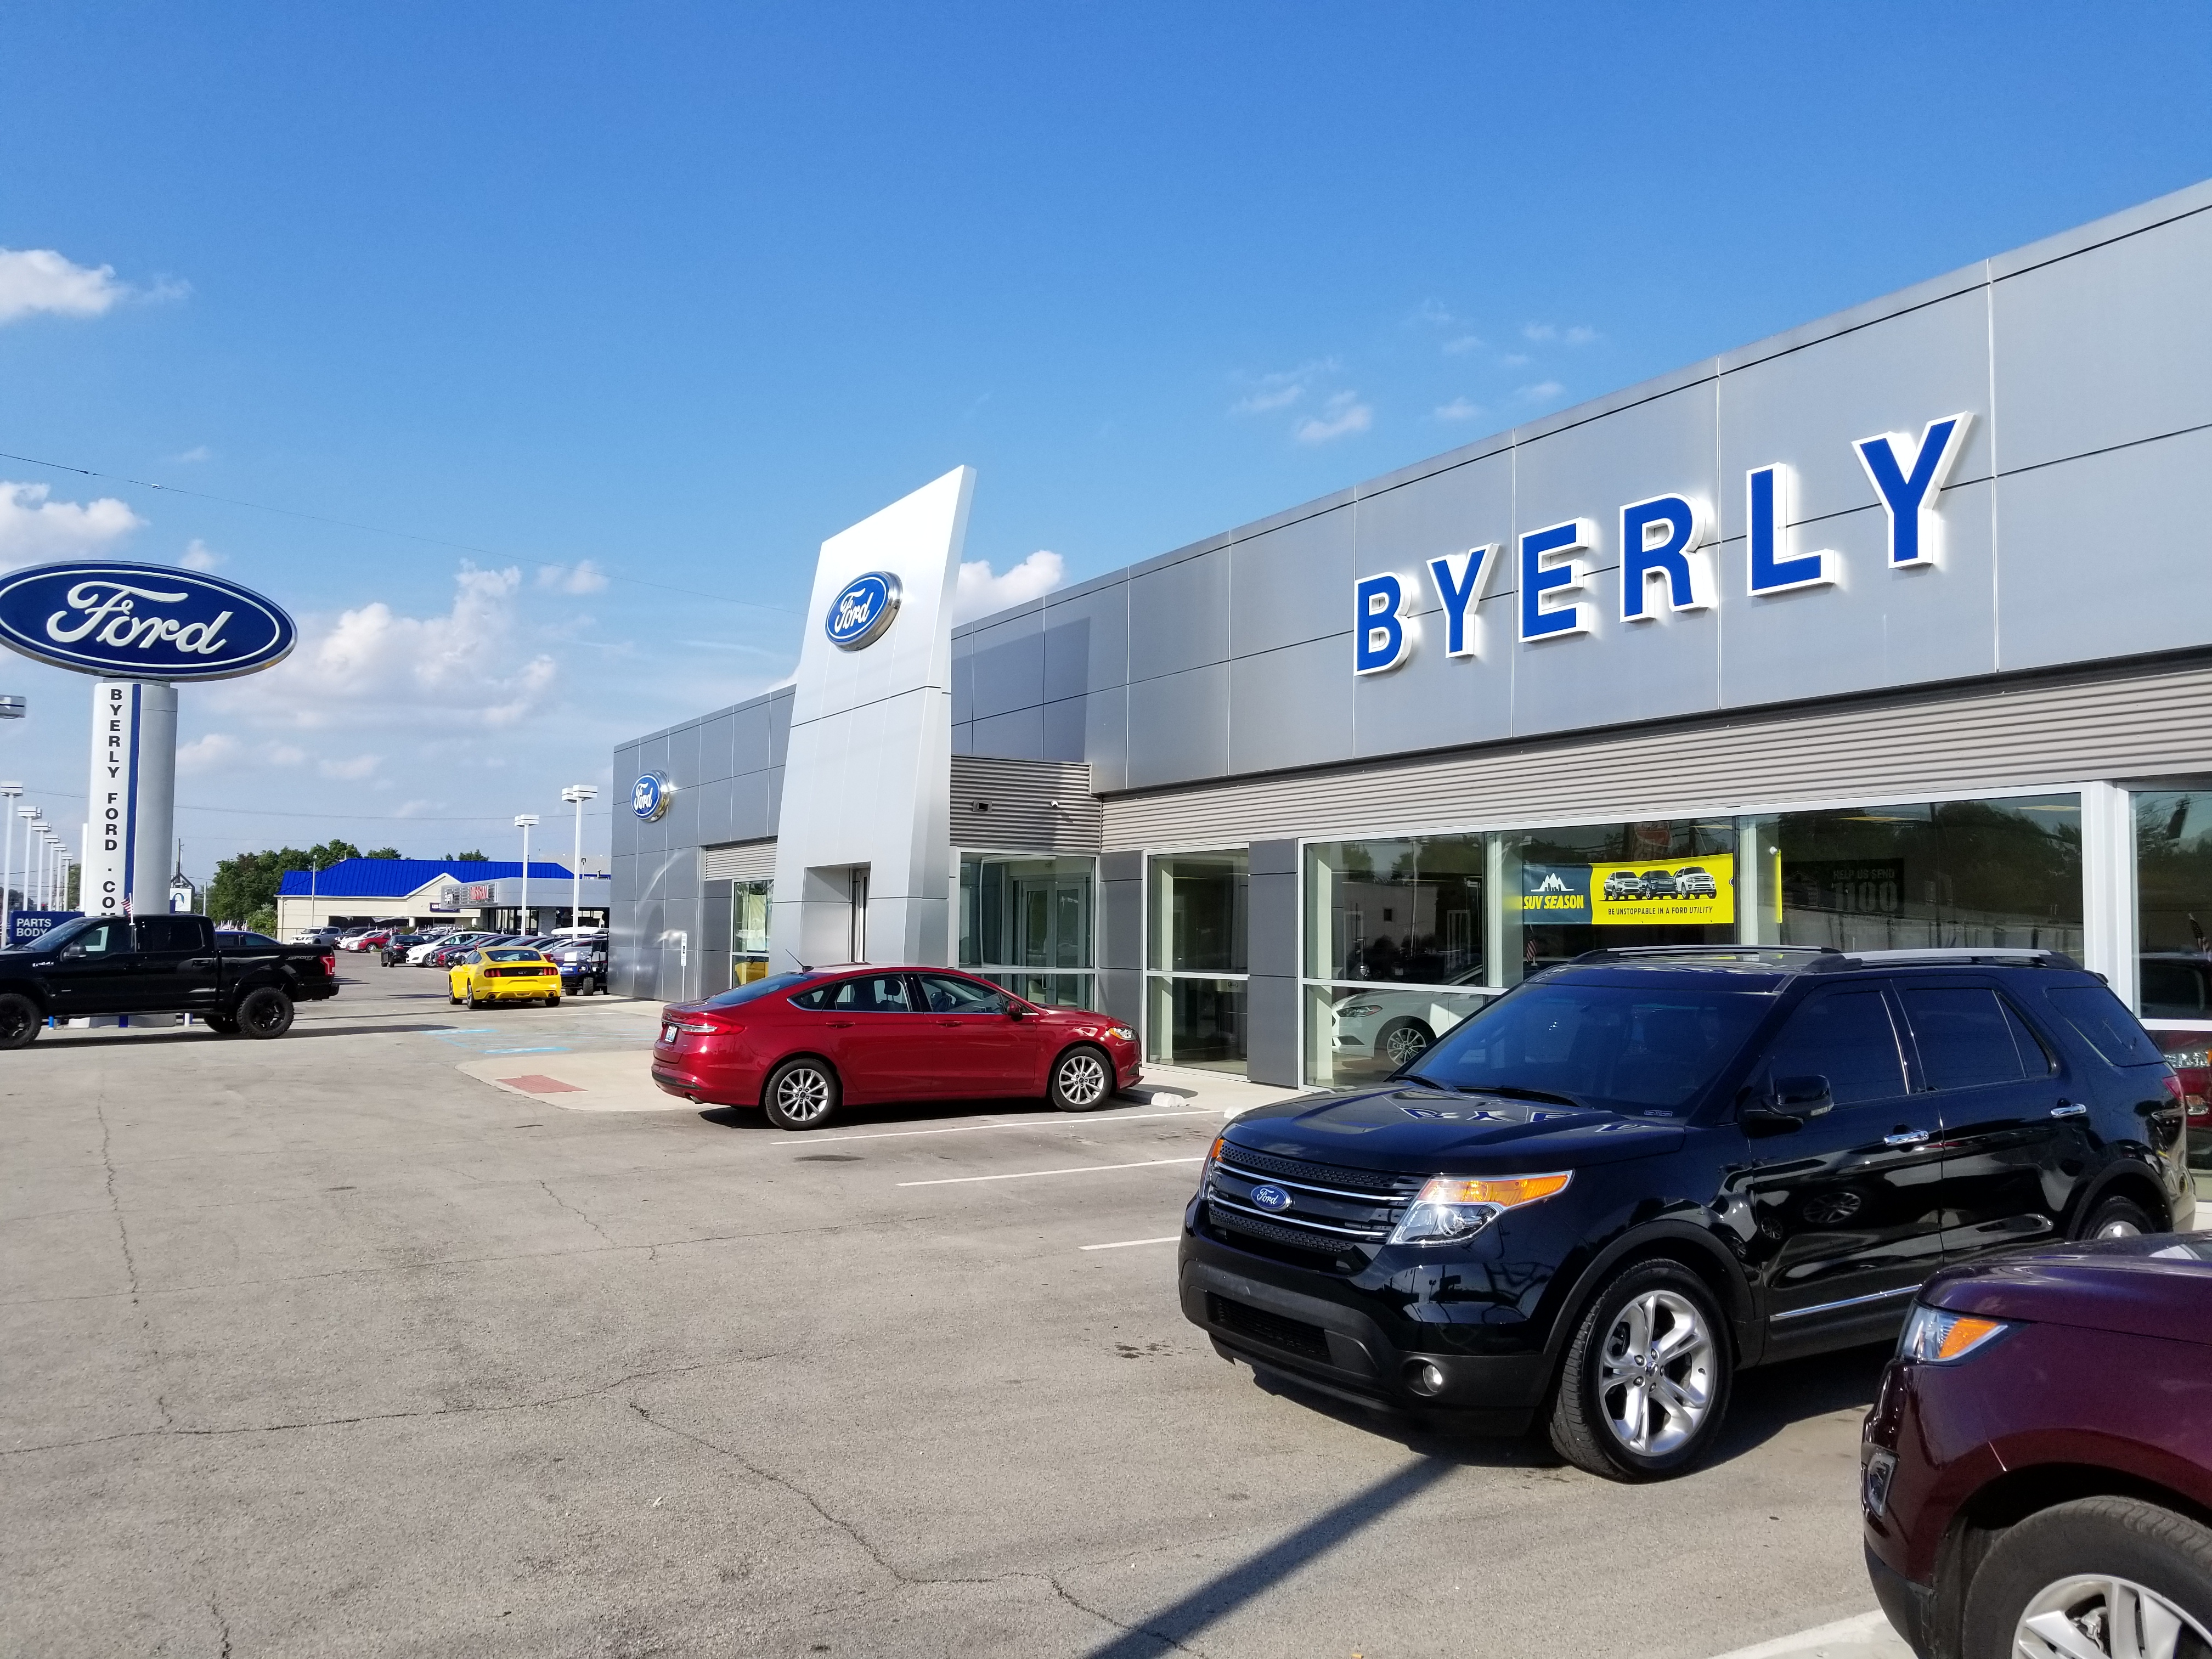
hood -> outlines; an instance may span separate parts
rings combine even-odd
[[[1939,1273],[1923,1291],[1922,1299],[1935,1306],[1963,1313],[2212,1345],[2212,1234],[2150,1236],[2042,1249]]]
[[[1404,1173],[1501,1173],[1583,1167],[1670,1152],[1683,1144],[1686,1133],[1682,1126],[1551,1103],[1526,1101],[1494,1095],[1445,1091],[1411,1085],[1304,1097],[1249,1111],[1232,1120],[1225,1133],[1239,1147],[1315,1162]]]

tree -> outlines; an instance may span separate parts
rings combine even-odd
[[[460,853],[453,853],[443,855],[441,861],[451,863],[489,861],[488,855],[480,850]]]
[[[304,851],[290,847],[264,852],[244,854],[218,864],[205,900],[207,912],[216,921],[249,927],[254,931],[270,932],[276,926],[276,902],[286,871],[322,871],[342,860],[362,856],[358,848],[343,840],[334,839]]]
[[[369,850],[360,854],[362,858],[374,860],[401,860],[404,855],[395,848],[386,848]]]

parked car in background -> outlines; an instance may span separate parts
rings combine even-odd
[[[1666,1478],[1692,1466],[1714,1443],[1739,1369],[1881,1340],[1893,1334],[1931,1269],[2041,1241],[2186,1229],[2194,1220],[2178,1081],[2133,1017],[2100,979],[2056,952],[1984,950],[1859,952],[1717,946],[1599,951],[1530,977],[1465,1020],[1385,1085],[1289,1099],[1242,1112],[1213,1145],[1185,1216],[1179,1273],[1182,1309],[1225,1358],[1367,1404],[1454,1411],[1473,1431],[1515,1435],[1542,1419],[1559,1454],[1584,1469],[1623,1480]]]
[[[2132,1237],[1944,1268],[1921,1290],[1864,1428],[1862,1451],[1862,1504],[1867,1566],[1887,1617],[1920,1655],[1948,1659],[2042,1659],[2043,1656],[2198,1659],[2212,1652],[2212,1237]]]
[[[651,1061],[653,1081],[664,1091],[702,1104],[762,1108],[769,1123],[788,1130],[814,1129],[831,1121],[844,1105],[896,1101],[1042,1097],[1063,1111],[1092,1111],[1141,1077],[1136,1032],[1105,1016],[1082,1010],[1039,1007],[992,984],[941,969],[915,967],[787,974],[764,978],[705,1000],[667,1005]]]
[[[215,945],[219,950],[239,950],[276,945],[279,942],[258,933],[250,931],[216,929],[214,933]]]
[[[448,930],[434,933],[409,951],[407,960],[410,965],[425,963],[436,951],[465,945],[473,940],[489,936],[482,930]]]
[[[225,930],[236,943],[220,940],[209,917],[185,914],[161,914],[138,917],[79,917],[60,924],[30,944],[0,951],[0,1048],[21,1048],[35,1040],[46,1020],[147,1013],[188,1013],[219,1034],[265,1038],[281,1036],[292,1026],[295,1002],[330,998],[338,993],[334,953],[323,946],[282,945],[242,931]]]
[[[547,948],[547,953],[560,969],[565,994],[605,994],[608,990],[608,939],[605,934],[572,936]]]
[[[387,936],[380,948],[382,963],[386,967],[402,964],[407,960],[408,952],[416,945],[424,942],[423,935],[410,933],[396,933]]]
[[[1354,1060],[1365,1057],[1395,1066],[1413,1060],[1479,1007],[1483,999],[1471,993],[1442,993],[1431,988],[1401,988],[1383,981],[1337,994],[1331,1009],[1332,1045],[1338,1058]],[[1485,981],[1485,969],[1479,966],[1455,975],[1447,984],[1481,987]]]
[[[489,1003],[538,1002],[554,1007],[561,1000],[561,985],[557,969],[541,951],[517,945],[496,945],[465,951],[449,971],[449,1000],[472,1008]]]
[[[290,943],[296,945],[331,945],[343,935],[344,930],[332,927],[320,927],[303,929],[295,932]]]
[[[2189,1163],[2193,1170],[2212,1171],[2212,1030],[2154,1029],[2148,1033],[2176,1073],[2186,1115]]]

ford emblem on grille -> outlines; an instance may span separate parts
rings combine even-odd
[[[1289,1194],[1280,1188],[1268,1184],[1257,1186],[1251,1189],[1249,1195],[1253,1203],[1259,1207],[1272,1212],[1279,1212],[1288,1209],[1291,1201]]]

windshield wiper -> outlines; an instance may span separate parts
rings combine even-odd
[[[1560,1103],[1583,1110],[1591,1109],[1583,1102],[1565,1094],[1532,1089],[1513,1085],[1454,1085],[1449,1086],[1462,1093],[1486,1093],[1519,1099]]]

